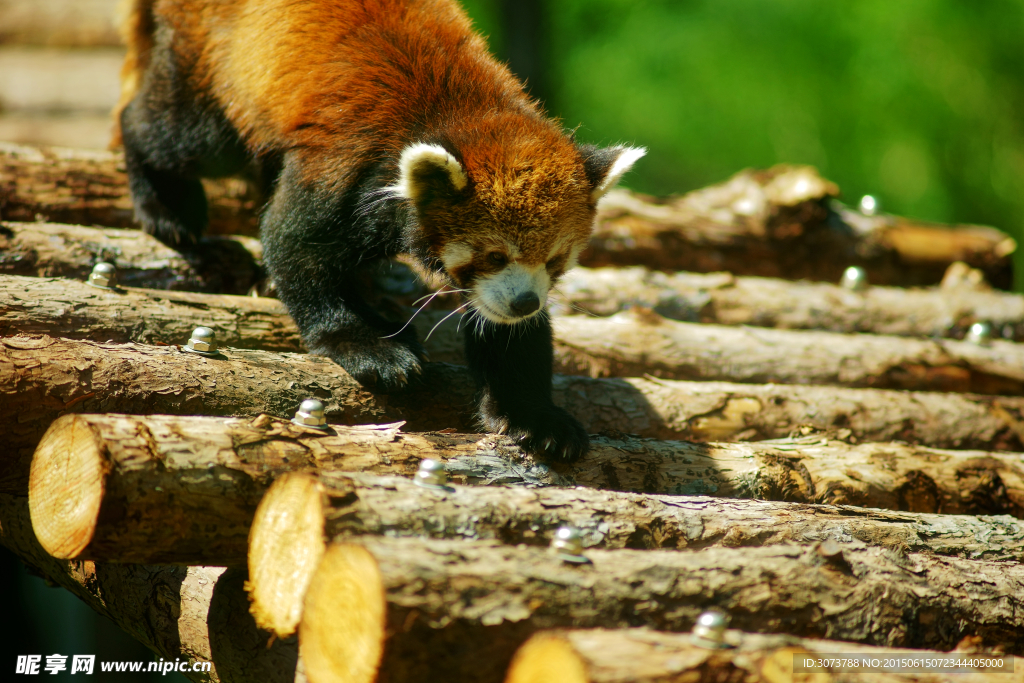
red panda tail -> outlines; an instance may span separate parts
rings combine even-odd
[[[122,135],[120,123],[121,113],[138,92],[142,77],[148,65],[153,46],[154,23],[153,6],[155,0],[121,0],[118,7],[117,16],[120,33],[127,47],[125,59],[121,71],[121,91],[119,99],[112,113],[114,122],[111,141],[109,147],[114,150],[122,145]]]

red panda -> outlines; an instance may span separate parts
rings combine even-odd
[[[269,273],[311,352],[330,356],[365,386],[381,391],[400,390],[419,373],[426,358],[412,327],[389,321],[368,305],[359,271],[399,253],[408,253],[463,294],[475,320],[466,334],[466,357],[478,386],[478,411],[484,429],[516,435],[529,451],[555,460],[572,461],[588,450],[588,437],[579,422],[551,401],[552,341],[545,305],[551,287],[587,244],[598,200],[645,152],[640,148],[579,145],[542,111],[508,70],[494,59],[454,0],[129,0],[123,25],[128,47],[116,117],[137,217],[144,229],[169,244],[194,241],[205,228],[208,213],[200,178],[235,174],[248,167],[258,169],[269,198],[259,225]]]

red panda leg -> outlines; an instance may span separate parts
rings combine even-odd
[[[551,397],[553,355],[550,319],[545,312],[517,325],[502,325],[488,322],[479,330],[468,328],[465,336],[467,360],[478,386],[479,415],[484,428],[492,432],[507,433],[521,440],[525,449],[542,457],[561,462],[573,462],[586,453],[589,447],[589,438],[581,424],[565,410],[553,404]]]
[[[308,351],[330,357],[366,387],[383,392],[400,390],[422,373],[421,362],[426,360],[426,354],[418,342],[414,325],[386,320],[367,301],[365,270],[391,254],[397,245],[388,242],[374,226],[361,223],[344,196],[339,197],[319,192],[315,187],[303,182],[299,162],[286,156],[283,171],[261,221],[261,240],[264,246],[264,260],[281,298],[298,326]]]
[[[244,169],[249,160],[243,144],[233,127],[213,104],[198,100],[183,79],[180,69],[174,68],[171,48],[157,46],[147,67],[140,90],[122,112],[120,121],[129,183],[137,218],[146,232],[171,245],[194,243],[203,234],[208,221],[206,196],[199,178],[232,175]]]

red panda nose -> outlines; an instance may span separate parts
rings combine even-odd
[[[525,316],[534,312],[540,307],[540,301],[538,295],[532,291],[527,291],[519,295],[511,302],[510,307],[513,313],[520,316]]]

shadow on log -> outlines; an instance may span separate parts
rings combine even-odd
[[[243,294],[264,281],[264,275],[259,260],[263,253],[257,240],[243,237],[204,237],[197,246],[186,250],[171,249],[143,231],[58,224],[0,222],[0,274],[45,277],[59,276],[85,281],[96,263],[107,260],[116,266],[120,285],[161,289]]]

